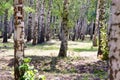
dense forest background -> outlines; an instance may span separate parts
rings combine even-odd
[[[3,69],[4,67],[1,67],[0,71],[4,74],[11,78],[11,80],[13,79],[13,74],[11,73],[7,75],[6,72],[14,72],[14,74],[15,80],[37,80],[35,76],[39,75],[42,80],[103,80],[108,78],[108,75],[111,75],[110,80],[114,80],[113,73],[117,74],[117,71],[112,69],[115,66],[112,64],[112,60],[117,59],[115,56],[111,57],[111,55],[119,50],[118,46],[113,49],[112,47],[116,45],[119,38],[113,37],[113,36],[117,35],[117,29],[112,28],[110,27],[120,25],[117,22],[119,19],[113,17],[114,15],[119,16],[119,11],[117,13],[117,7],[119,9],[118,4],[120,1],[114,0],[115,1],[107,0],[0,0],[0,54],[1,66],[8,63],[5,67],[7,69]],[[112,67],[109,68],[111,73],[107,74],[108,68],[108,62]],[[34,65],[34,68],[28,68]],[[55,75],[50,75],[51,73],[55,73]],[[63,75],[65,74],[69,75],[69,77]],[[115,23],[114,20],[114,19],[118,20]],[[7,62],[2,61],[7,59]],[[114,40],[116,43],[112,44]],[[115,80],[118,80],[117,76]],[[6,80],[10,80],[7,77]],[[116,11],[114,14],[114,9]],[[115,6],[114,8],[114,4],[116,4]],[[54,76],[57,75],[57,77]],[[13,70],[14,67],[14,71]]]

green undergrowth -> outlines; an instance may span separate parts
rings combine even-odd
[[[97,47],[92,47],[92,42],[90,41],[84,41],[80,42],[82,41],[78,41],[72,42],[74,41],[69,41],[68,44],[68,50],[71,51],[77,52],[88,51],[86,52],[93,51],[97,51]],[[46,50],[59,50],[60,46],[61,45],[56,42],[52,43],[46,43],[48,42],[42,44],[38,44],[34,46],[30,43],[25,43],[26,50],[27,49],[33,49]],[[0,48],[3,49],[14,49],[14,45],[13,42],[9,42],[8,40],[8,43],[2,43],[2,39],[0,39]]]
[[[76,52],[81,52],[85,51],[89,52],[93,51],[97,51],[97,47],[89,47],[89,46],[85,48],[72,48],[71,50],[75,51]]]
[[[46,80],[46,77],[43,75],[37,75],[38,71],[38,70],[33,67],[35,66],[31,66],[29,63],[31,62],[31,58],[27,57],[29,58],[24,58],[23,60],[23,64],[19,66],[19,70],[22,71],[24,71],[19,79],[20,80]]]
[[[12,46],[14,46],[12,42],[9,42],[5,43],[0,43],[0,49],[13,49],[14,47]]]
[[[108,78],[107,77],[107,72],[106,72],[103,70],[94,70],[94,75],[99,78],[102,79]]]

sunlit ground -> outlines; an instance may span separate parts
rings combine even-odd
[[[63,59],[59,58],[57,58],[57,56],[59,52],[60,45],[60,41],[56,40],[52,40],[43,44],[35,45],[37,46],[32,46],[32,44],[30,42],[25,44],[26,46],[25,51],[25,55],[26,57],[30,57],[32,58],[32,62],[31,62],[39,72],[39,74],[42,74],[46,76],[47,78],[47,80],[54,80],[58,78],[62,80],[94,80],[98,78],[98,80],[104,80],[107,76],[107,66],[106,62],[102,61],[99,61],[99,59],[97,59],[97,47],[92,47],[92,41],[87,40],[85,41],[74,41],[76,42],[70,41],[68,43],[68,54],[67,52],[68,57]],[[1,66],[0,70],[2,70],[1,73],[6,74],[8,71],[9,73],[9,74],[13,76],[13,66],[11,67],[8,66],[8,64],[11,65],[13,65],[13,63],[11,63],[11,59],[12,59],[14,54],[13,45],[13,40],[10,40],[9,38],[8,43],[0,43],[0,66]],[[1,38],[0,41],[1,42],[2,42]]]

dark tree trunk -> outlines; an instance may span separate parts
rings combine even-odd
[[[9,30],[8,35],[8,39],[10,39],[12,35],[13,29],[13,18],[12,16],[9,22],[9,26],[7,27],[9,27],[8,30],[9,28],[8,32]]]
[[[3,16],[0,17],[1,18],[0,25],[0,33],[1,31],[0,38],[4,37],[3,36],[3,23],[4,25],[3,20]]]
[[[31,41],[32,37],[32,13],[30,11],[29,16],[28,25],[27,38],[27,42]]]
[[[94,32],[95,25],[94,27],[94,21],[93,21],[88,25],[86,34],[89,34],[90,36],[90,40],[94,39],[93,38]]]
[[[36,9],[35,13],[36,11],[35,16],[35,23],[33,33],[33,40],[32,44],[35,45],[37,44],[38,40],[38,14],[39,6],[39,2],[40,1],[36,0]]]
[[[76,30],[74,26],[73,31],[72,41],[75,41],[76,35]]]
[[[46,41],[49,41],[51,36],[50,32],[51,34],[50,23],[51,10],[52,0],[49,0],[49,5],[48,3],[49,6],[47,16],[47,20],[46,33]]]
[[[3,37],[3,43],[6,43],[8,38],[7,35],[8,22],[8,9],[6,9],[5,12],[4,22],[4,26]]]
[[[27,33],[28,31],[27,36],[27,42],[31,41],[32,37],[32,25],[33,27],[32,21],[33,17],[31,16],[33,15],[31,11],[28,16],[29,16],[28,19],[28,29]],[[33,0],[30,0],[29,8],[30,6],[31,8],[33,4]]]
[[[43,0],[41,4],[40,16],[39,25],[39,31],[38,35],[39,33],[38,38],[38,44],[44,43],[45,41],[45,8],[44,10],[45,6],[45,0]]]

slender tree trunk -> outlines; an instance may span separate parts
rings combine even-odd
[[[73,31],[72,41],[75,41],[76,37],[76,30],[74,26]],[[77,23],[76,24],[77,26]]]
[[[3,43],[6,43],[8,38],[7,39],[7,34],[8,22],[8,9],[6,9],[5,12],[4,22],[4,26],[3,39]]]
[[[0,16],[0,32],[2,29],[2,16]]]
[[[0,24],[1,22],[0,29],[1,27],[0,32],[1,30],[0,38],[4,37],[3,36],[3,16],[1,16],[1,19]]]
[[[39,27],[39,31],[38,40],[39,45],[40,44],[45,42],[45,19],[44,21],[45,17],[45,0],[43,0],[41,5],[40,16],[39,25],[40,23]]]
[[[14,74],[15,80],[19,80],[20,78],[24,73],[24,71],[20,71],[19,68],[19,66],[24,62],[22,62],[24,54],[24,17],[23,4],[23,0],[14,0],[14,26],[15,24],[14,33]]]
[[[95,29],[93,39],[93,46],[97,46],[97,37],[98,33],[99,21],[99,10],[100,0],[98,0],[97,3],[96,18],[95,25]]]
[[[100,58],[104,57],[103,56],[103,52],[102,47],[103,49],[104,44],[102,44],[103,37],[102,36],[102,30],[106,29],[104,28],[105,26],[105,0],[100,0],[99,11],[100,9],[99,14],[99,36],[98,37],[99,41],[98,52],[97,56]]]
[[[76,36],[75,34],[77,41],[80,37],[81,30],[82,26],[81,23],[81,19],[79,18],[76,24],[75,28],[76,30],[75,29],[76,32]]]
[[[94,21],[93,19],[87,27],[86,34],[89,34],[90,36],[90,40],[94,39],[93,38],[94,30]]]
[[[27,42],[31,41],[32,37],[32,25],[33,27],[32,21],[33,17],[31,16],[33,15],[31,11],[28,16],[28,29],[27,33],[28,31],[27,38]],[[33,0],[28,1],[30,2],[29,7],[32,7],[33,3]]]
[[[73,32],[74,34],[73,33],[72,41],[78,40],[80,37],[81,25],[81,19],[79,18],[76,22],[75,27],[73,28]]]
[[[83,40],[85,39],[85,35],[87,28],[87,18],[85,17],[82,19],[82,23],[80,31],[80,35],[78,35],[82,38],[80,39]]]
[[[70,0],[64,0],[63,11],[62,21],[61,25],[62,23],[61,28],[62,32],[61,30],[62,33],[61,34],[62,36],[60,49],[59,54],[58,56],[61,57],[66,57],[67,56],[68,42],[68,6],[69,2],[68,1]]]
[[[120,44],[119,46],[120,42],[120,10],[119,12],[120,8],[120,0],[112,0],[112,4],[111,7],[112,5],[111,17],[111,21],[109,22],[111,22],[109,30],[109,36],[108,34],[109,38],[109,42],[108,40],[109,44],[109,74],[108,72],[109,75],[108,80],[120,80]]]
[[[9,26],[7,27],[9,27],[8,30],[9,28],[8,32],[9,30],[8,35],[9,40],[10,39],[12,35],[13,29],[13,16],[12,16],[9,22]]]
[[[51,36],[50,32],[51,34],[50,23],[51,11],[52,0],[49,0],[49,5],[48,3],[49,6],[47,16],[47,20],[46,33],[46,41],[49,41]]]
[[[40,1],[36,0],[36,9],[35,18],[35,22],[33,34],[34,36],[33,35],[33,40],[32,44],[35,45],[37,44],[38,40],[38,14],[39,6],[39,2]]]

